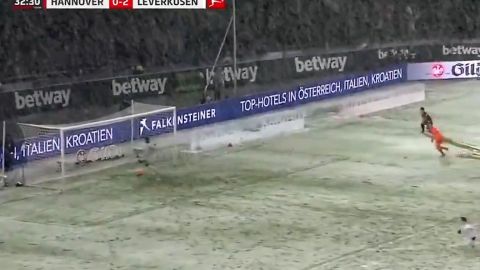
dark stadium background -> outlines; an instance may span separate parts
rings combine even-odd
[[[296,85],[301,82],[365,71],[402,62],[416,62],[453,59],[457,60],[472,59],[471,55],[442,55],[442,45],[477,44],[475,38],[478,34],[480,2],[471,0],[379,1],[325,0],[321,1],[299,0],[280,1],[268,0],[243,0],[237,2],[235,14],[237,61],[239,67],[258,66],[258,73],[256,81],[238,81],[238,89],[233,90],[232,82],[215,81],[208,88],[207,97],[204,93],[206,70],[213,65],[232,14],[231,4],[227,10],[138,10],[132,11],[56,10],[12,11],[12,1],[1,1],[0,11],[0,118],[33,123],[64,123],[88,120],[120,110],[131,99],[158,104],[185,107],[205,102]],[[112,79],[119,78],[127,79],[140,77],[147,78],[167,77],[169,82],[164,95],[151,94],[112,96],[111,85]],[[72,89],[71,103],[66,107],[55,105],[21,109],[15,108],[14,93],[31,93],[35,90],[52,91],[60,89]],[[294,72],[293,57],[306,59],[313,56],[330,57],[348,57],[346,68],[341,72],[331,69],[302,73]],[[217,67],[233,67],[233,32],[230,28]],[[382,48],[386,54],[379,58],[378,48]]]

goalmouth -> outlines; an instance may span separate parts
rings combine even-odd
[[[17,125],[22,134],[15,142],[15,148],[11,154],[14,164],[13,170],[8,173],[8,182],[12,181],[33,184],[85,174],[118,166],[135,161],[138,157],[139,152],[145,145],[145,140],[161,148],[174,144],[174,138],[177,132],[177,120],[176,107],[146,104],[132,101],[129,107],[116,113],[97,119],[76,123],[61,125],[47,125],[27,123],[18,123]]]

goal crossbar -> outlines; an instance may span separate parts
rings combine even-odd
[[[129,120],[133,118],[145,116],[159,113],[171,111],[175,109],[175,107],[166,107],[164,108],[150,111],[141,113],[137,113],[105,120],[94,121],[87,123],[69,126],[42,125],[33,124],[25,123],[18,123],[21,125],[30,127],[46,129],[55,130],[62,130],[66,131],[70,130],[79,129],[95,126],[99,126],[105,124],[127,120]]]

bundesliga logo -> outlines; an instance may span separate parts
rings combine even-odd
[[[226,0],[207,0],[207,8],[210,9],[226,9]]]

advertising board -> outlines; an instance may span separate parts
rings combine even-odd
[[[418,63],[408,64],[407,75],[408,80],[434,80],[457,79],[467,79],[478,78],[480,74],[480,60],[475,60],[473,61],[460,61],[438,62]]]
[[[285,90],[280,90],[237,98],[228,99],[223,101],[177,110],[176,120],[172,118],[174,114],[160,113],[134,119],[134,139],[150,136],[156,136],[172,132],[173,121],[176,121],[178,131],[208,124],[240,118],[253,115],[292,107],[336,97],[349,95],[375,88],[402,82],[406,80],[406,67],[403,65],[376,72],[350,76],[335,80],[322,81]],[[110,145],[123,143],[131,140],[132,128],[131,120],[127,120],[106,125],[70,130],[65,133],[65,153],[69,154]],[[61,141],[58,135],[43,136],[29,139],[27,144],[23,142],[17,142],[14,151],[14,159],[18,162],[48,158],[60,154]]]

